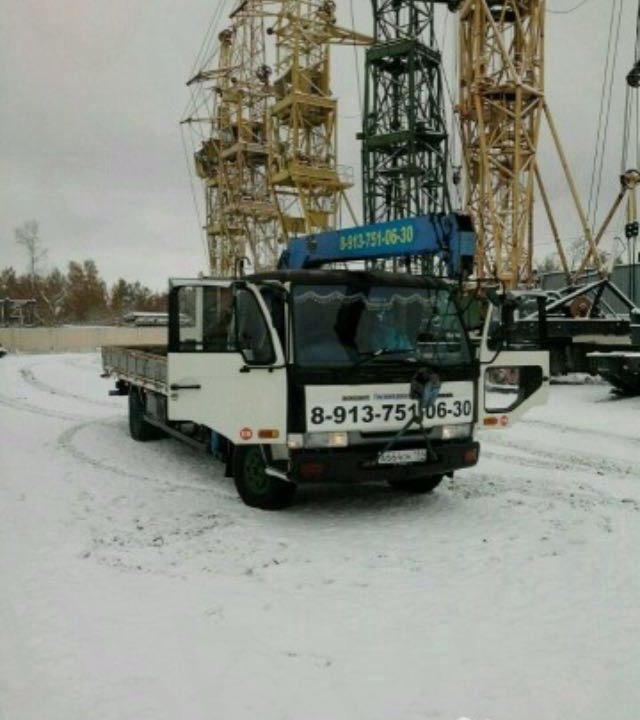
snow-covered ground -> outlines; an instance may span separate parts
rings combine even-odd
[[[234,720],[238,718],[326,720],[603,720],[638,720],[640,709],[640,399],[616,399],[603,384],[553,386],[550,404],[531,413],[518,426],[483,437],[480,465],[446,482],[432,496],[408,497],[381,486],[304,489],[292,509],[274,514],[245,508],[217,463],[174,440],[138,444],[127,437],[126,398],[108,398],[111,382],[101,379],[96,355],[5,356],[0,362],[0,719],[5,720]]]

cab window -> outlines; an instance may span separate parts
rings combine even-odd
[[[264,365],[273,363],[275,359],[275,354],[269,329],[256,298],[248,289],[240,288],[236,293],[234,306],[235,310],[234,321],[235,340],[238,348],[242,353],[247,364]]]
[[[231,288],[225,287],[204,287],[203,316],[203,352],[228,352],[237,350],[232,330],[233,296]]]
[[[237,351],[232,327],[233,295],[231,287],[213,286],[180,286],[175,292],[172,315],[174,327],[171,340],[172,350],[180,352],[228,352]]]

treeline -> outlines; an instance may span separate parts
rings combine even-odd
[[[167,311],[167,294],[154,292],[137,281],[131,282],[121,278],[109,288],[101,277],[95,262],[91,259],[82,262],[69,261],[66,274],[55,268],[46,274],[35,272],[18,275],[12,266],[0,270],[0,298],[23,299],[32,299],[36,301],[35,313],[36,321],[45,325],[54,325],[63,323],[118,322],[128,311]]]

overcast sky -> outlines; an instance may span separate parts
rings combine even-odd
[[[14,239],[14,229],[31,218],[39,221],[42,241],[49,251],[49,265],[64,268],[69,260],[94,259],[108,283],[123,275],[162,290],[169,275],[191,275],[205,269],[204,247],[178,124],[189,98],[186,83],[206,29],[219,4],[214,0],[0,0],[0,267],[26,268],[26,259]],[[613,0],[590,0],[573,14],[547,14],[547,96],[583,196],[588,194],[597,124],[610,11]],[[632,64],[637,0],[622,0],[624,12],[602,193],[602,213],[610,205],[618,189],[625,76]],[[357,64],[352,49],[346,48],[333,55],[341,70],[335,74],[334,91],[340,99],[342,162],[353,165],[359,177],[359,153],[354,138],[360,124],[356,67],[362,77],[361,59]],[[544,176],[555,199],[563,235],[574,237],[580,234],[557,163],[551,154],[545,137],[540,154]],[[453,52],[455,18],[441,13],[438,36],[445,39],[445,57]],[[353,0],[358,30],[371,32],[369,0]],[[541,255],[553,250],[547,226],[539,219],[535,238]],[[579,0],[548,0],[548,10],[561,11],[575,7]],[[340,23],[350,25],[348,1],[338,0]],[[354,203],[360,207],[360,191],[354,190]],[[615,235],[622,232],[621,218],[614,228]]]

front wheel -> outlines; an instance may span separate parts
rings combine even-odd
[[[271,476],[266,473],[267,464],[263,448],[257,445],[237,447],[234,465],[234,475],[236,488],[243,502],[249,506],[262,509],[273,510],[285,508],[293,502],[296,491],[296,484]]]
[[[396,489],[411,493],[422,494],[432,492],[441,482],[443,478],[443,475],[434,475],[430,476],[424,476],[407,480],[389,480],[389,485]]]

